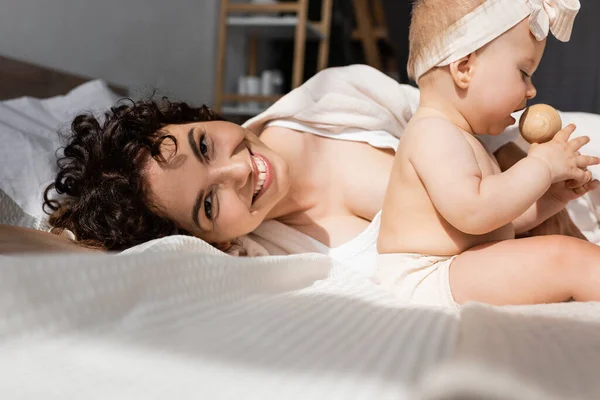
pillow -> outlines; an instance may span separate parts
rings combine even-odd
[[[44,188],[52,182],[56,171],[56,151],[62,144],[59,139],[58,131],[67,128],[74,117],[82,112],[93,112],[99,114],[117,102],[118,96],[110,91],[106,83],[100,80],[94,80],[78,86],[65,95],[44,99],[24,97],[0,102],[0,139],[2,143],[0,147],[0,209],[0,223],[24,226],[39,229],[47,228],[44,223],[47,217],[42,208]]]

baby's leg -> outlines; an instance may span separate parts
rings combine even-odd
[[[460,304],[470,301],[475,301],[498,305],[517,304],[531,304],[561,302],[573,298],[578,301],[600,301],[600,247],[576,238],[561,236],[544,236],[502,241],[477,246],[457,256],[450,266],[450,285],[455,301]]]

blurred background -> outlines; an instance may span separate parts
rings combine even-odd
[[[48,97],[60,94],[89,79],[104,79],[115,92],[136,98],[157,93],[198,105],[205,103],[214,106],[228,117],[243,120],[257,114],[278,98],[325,67],[364,63],[374,66],[402,83],[409,83],[405,69],[408,53],[408,31],[411,2],[403,0],[248,0],[244,1],[206,0],[0,0],[0,100],[22,96]],[[533,78],[539,92],[535,102],[549,103],[562,110],[600,113],[600,1],[581,0],[582,10],[577,18],[571,42],[563,44],[550,37],[543,62]]]

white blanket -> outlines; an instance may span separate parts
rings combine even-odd
[[[464,307],[457,316],[441,310],[404,306],[375,286],[321,255],[242,258],[216,254],[189,254],[161,251],[115,257],[107,254],[0,258],[0,399],[235,399],[439,399],[487,398],[510,399],[600,399],[600,334],[600,304],[573,304],[503,308],[472,305]]]

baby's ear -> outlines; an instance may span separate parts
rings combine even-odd
[[[477,54],[474,52],[453,62],[449,66],[451,75],[454,81],[455,85],[462,89],[466,89],[468,88],[474,72]]]

